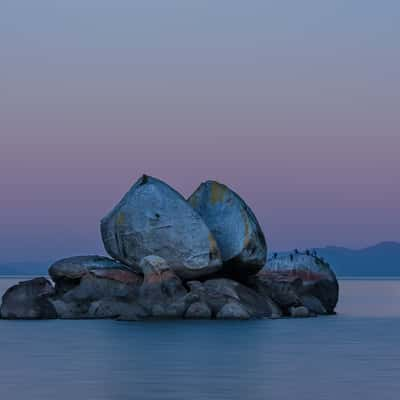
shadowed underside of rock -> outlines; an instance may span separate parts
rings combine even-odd
[[[282,309],[283,314],[288,315],[289,313],[289,308],[293,306],[301,306],[302,304],[300,297],[296,289],[297,287],[297,283],[279,280],[280,276],[259,273],[258,275],[250,277],[247,283],[259,294],[266,299],[270,299]]]
[[[163,258],[156,256],[148,256],[141,261],[140,266],[144,274],[144,280],[139,292],[139,297],[138,301],[143,307],[152,317],[167,318],[178,318],[182,317],[186,309],[187,304],[186,299],[187,292],[181,280],[169,266]]]
[[[269,279],[275,282],[275,286],[280,283],[282,284],[286,283],[292,285],[299,281],[300,284],[295,291],[299,296],[306,296],[305,301],[308,301],[310,306],[320,311],[320,313],[333,313],[338,301],[339,292],[339,288],[336,276],[329,264],[320,258],[314,255],[297,252],[293,254],[286,254],[269,259],[267,264],[260,274],[263,280]],[[307,296],[311,296],[317,298],[322,304],[322,308],[314,301]]]
[[[237,276],[244,275],[244,276],[256,273],[265,265],[266,260],[267,248],[265,238],[260,226],[254,214],[244,201],[234,192],[226,186],[214,181],[208,181],[201,184],[197,190],[191,195],[188,201],[192,206],[203,218],[216,240],[221,253],[224,265],[224,270]]]
[[[50,282],[44,278],[38,278],[28,281],[20,282],[20,283],[8,289],[3,296],[0,312],[1,317],[5,319],[47,319],[56,318],[57,314],[55,309],[49,300],[49,296],[53,294],[54,290]]]
[[[211,310],[214,317],[216,317],[223,307],[229,303],[240,304],[240,307],[245,310],[249,318],[270,317],[277,312],[272,309],[270,300],[258,293],[254,290],[245,286],[238,282],[224,278],[218,278],[209,280],[203,283],[196,281],[187,282],[191,293],[198,296],[201,301],[208,305]],[[234,305],[233,309],[238,309]],[[226,308],[231,310],[231,307]]]
[[[187,308],[187,309],[185,313],[185,318],[190,319],[211,319],[212,315],[212,312],[208,305],[204,302],[198,301],[193,303]]]
[[[250,319],[250,315],[249,314],[244,307],[240,303],[236,302],[228,302],[228,303],[224,305],[218,313],[216,317],[218,318],[216,319],[228,319],[243,320]]]
[[[148,176],[143,176],[133,186],[120,202],[101,222],[101,232],[105,248],[112,257],[130,266],[137,266],[144,257],[151,255],[156,255],[165,259],[170,267],[181,277],[189,279],[206,275],[218,271],[222,263],[219,249],[213,236],[207,226],[197,212],[192,209],[182,196],[162,181]]]

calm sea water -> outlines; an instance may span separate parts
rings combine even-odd
[[[111,321],[0,321],[0,399],[59,400],[148,399],[195,400],[200,399],[343,400],[393,400],[399,397],[400,387],[400,281],[370,280],[341,280],[341,297],[337,316],[294,320],[265,320],[245,322],[193,321],[131,323]],[[16,279],[0,279],[0,293],[13,283]]]

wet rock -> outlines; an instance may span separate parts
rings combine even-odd
[[[160,180],[143,175],[133,186],[120,202],[101,222],[101,232],[105,248],[110,255],[123,263],[133,267],[137,266],[144,257],[151,255],[156,255],[165,259],[171,269],[186,280],[216,272],[220,269],[222,263],[219,249],[213,236],[203,220],[192,208],[179,193]]]
[[[251,317],[268,317],[272,315],[269,299],[257,293],[253,290],[236,281],[224,278],[218,278],[209,280],[203,283],[192,281],[187,283],[190,289],[190,293],[198,296],[202,302],[206,303],[212,311],[213,315],[216,316],[223,307],[228,303],[233,302],[240,303],[241,305]]]
[[[148,313],[139,305],[135,303],[130,303],[116,299],[104,299],[91,303],[87,314],[88,318],[101,318],[125,320],[139,320],[143,319],[148,316]]]
[[[181,280],[169,266],[163,258],[154,255],[145,257],[141,262],[140,266],[144,274],[144,280],[139,292],[139,302],[153,317],[162,318],[178,318],[183,316],[186,308],[186,298],[187,292]]]
[[[185,318],[190,319],[211,319],[212,315],[212,311],[211,310],[206,303],[201,301],[198,301],[191,304],[186,311],[185,316]]]
[[[166,318],[177,319],[181,318],[184,314],[187,307],[184,298],[179,300],[168,304],[157,304],[152,307],[151,311],[151,315],[155,318]]]
[[[49,300],[53,306],[56,311],[57,317],[63,319],[79,319],[86,318],[87,313],[91,303],[80,303],[66,302],[61,299],[50,297]]]
[[[302,304],[300,296],[297,291],[299,284],[298,280],[287,280],[279,274],[271,273],[259,273],[259,274],[250,278],[247,282],[251,288],[266,299],[270,299],[270,304],[273,314],[280,315],[285,314],[289,314],[289,308],[293,306],[301,306]]]
[[[226,186],[214,181],[208,181],[201,184],[197,190],[192,194],[188,201],[192,206],[203,218],[216,240],[221,253],[224,266],[224,271],[230,274],[230,276],[245,276],[256,273],[265,265],[267,252],[266,240],[259,224],[253,212],[243,200],[234,192]]]
[[[224,305],[217,315],[217,319],[224,319],[245,320],[250,319],[250,316],[246,309],[240,304],[236,302],[231,301]]]
[[[300,307],[291,307],[290,310],[290,315],[295,318],[305,318],[310,316],[310,312],[309,311],[306,307],[302,306],[298,306]]]
[[[296,253],[283,255],[269,259],[267,265],[259,275],[279,277],[280,282],[286,281],[291,284],[297,280],[303,282],[295,289],[299,296],[310,295],[315,297],[320,300],[327,313],[333,313],[338,300],[339,288],[337,280],[334,273],[327,262],[317,256],[305,253],[295,252]]]
[[[49,319],[56,318],[57,316],[56,310],[49,300],[49,297],[54,293],[54,289],[50,282],[44,278],[37,278],[28,281],[24,281],[8,289],[3,296],[0,311],[1,317],[5,319]]]
[[[327,312],[325,308],[319,299],[313,296],[309,295],[303,295],[305,296],[301,296],[301,300],[304,306],[312,312],[318,315],[323,315],[327,314]]]

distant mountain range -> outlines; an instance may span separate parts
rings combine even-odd
[[[47,275],[48,268],[52,264],[49,262],[15,262],[11,263],[0,264],[0,275],[18,275],[25,276],[23,275],[32,276],[40,276]]]
[[[376,245],[358,250],[353,250],[341,247],[328,247],[316,249],[318,255],[322,256],[331,266],[339,277],[342,276],[400,276],[400,243],[392,242],[383,242]]]
[[[318,256],[322,257],[328,262],[339,277],[358,277],[362,276],[369,277],[396,277],[400,276],[400,243],[392,242],[382,242],[377,245],[357,250],[342,247],[330,246],[319,248],[309,250],[315,250]],[[288,254],[291,252],[283,252],[277,254]]]
[[[394,277],[400,276],[400,243],[392,242],[383,242],[373,246],[358,250],[354,250],[342,247],[337,247],[331,246],[315,249],[318,255],[324,258],[332,267],[339,277],[354,276],[371,276]],[[17,263],[0,264],[0,275],[33,275],[42,276],[47,274],[48,266],[52,263],[48,262],[36,263],[28,262],[19,262]]]

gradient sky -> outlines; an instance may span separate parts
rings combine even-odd
[[[70,255],[102,253],[98,222],[143,172],[165,180],[187,196],[205,179],[216,179],[226,183],[246,199],[259,218],[271,248],[284,249],[331,244],[360,248],[384,240],[400,240],[400,1],[337,0],[333,1],[182,1],[26,0],[1,0],[0,13],[0,261],[47,260]]]

